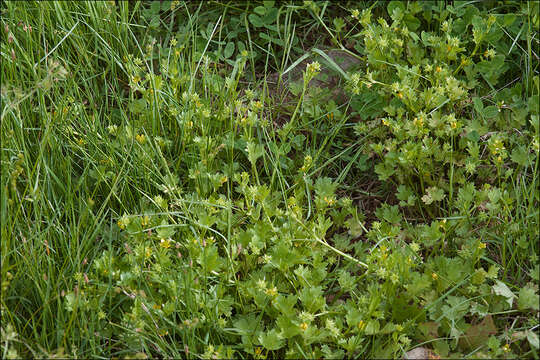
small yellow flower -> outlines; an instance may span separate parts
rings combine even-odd
[[[263,105],[261,101],[256,101],[255,103],[254,101],[254,106],[256,110],[261,110],[263,107]]]
[[[511,348],[510,350],[510,345],[508,343],[506,344],[502,347],[502,350],[505,352],[510,352]]]
[[[441,72],[442,70],[443,69],[439,66],[436,67],[436,72]]]
[[[438,279],[438,275],[436,273],[432,273],[431,276],[433,280],[437,280]]]
[[[365,323],[362,319],[360,322],[359,320],[358,327],[361,331],[362,330],[364,329],[366,324]]]
[[[125,229],[125,227],[129,224],[130,220],[128,216],[127,215],[123,215],[122,218],[119,219],[117,223],[120,229]]]
[[[271,288],[269,288],[265,291],[267,295],[272,296],[278,295],[277,294],[277,289],[275,286]]]
[[[146,214],[141,220],[141,224],[144,228],[145,227],[149,224],[150,219],[149,218]]]
[[[487,244],[482,242],[478,245],[478,249],[485,249],[487,245],[485,245]]]
[[[255,354],[257,355],[261,355],[262,351],[262,347],[256,347],[255,350]]]
[[[135,137],[136,141],[140,143],[141,144],[143,144],[145,141],[145,135],[143,134],[137,134]]]
[[[320,64],[316,61],[307,65],[306,71],[309,73],[314,74],[318,73],[320,70]]]
[[[300,324],[300,328],[304,331],[308,328],[308,324],[305,322],[304,322]]]
[[[171,244],[171,239],[161,239],[160,244],[160,246],[166,249],[170,248]]]

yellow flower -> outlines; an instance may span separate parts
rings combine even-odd
[[[146,227],[149,223],[150,220],[148,216],[147,215],[145,216],[141,219],[141,225],[144,227]]]
[[[123,215],[122,218],[119,219],[117,223],[120,229],[125,229],[125,227],[129,224],[130,220],[128,216],[127,215]]]
[[[170,248],[171,244],[171,239],[161,239],[160,244],[160,246],[166,249]]]
[[[437,280],[438,279],[438,275],[436,273],[432,273],[431,275],[433,279],[433,280]]]
[[[478,245],[478,249],[485,249],[487,245],[485,245],[487,244],[482,242]]]
[[[366,324],[365,323],[362,319],[358,324],[358,328],[361,330],[363,330],[364,329]]]
[[[274,296],[277,295],[277,289],[275,286],[271,288],[269,288],[266,290],[266,294],[270,296]]]
[[[305,322],[304,322],[300,324],[300,328],[304,331],[308,328],[308,324]]]
[[[136,140],[141,144],[143,144],[145,141],[145,135],[143,134],[137,134],[135,137]]]

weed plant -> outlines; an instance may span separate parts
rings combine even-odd
[[[419,2],[333,3],[326,1],[280,2],[28,2],[4,1],[1,6],[1,283],[1,357],[244,358],[401,358],[413,348],[424,348],[435,358],[538,358],[539,272],[538,172],[539,160],[539,7],[537,2]],[[338,50],[358,61],[346,72],[328,50]],[[327,80],[333,76],[346,95],[346,101],[334,99]],[[296,71],[302,76],[290,83],[284,76]],[[278,93],[268,79],[273,78],[285,88]]]

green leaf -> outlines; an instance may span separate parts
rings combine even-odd
[[[260,144],[256,144],[252,142],[248,142],[247,145],[246,150],[248,154],[248,158],[250,162],[250,163],[255,164],[258,158],[262,156],[264,152],[264,147]]]
[[[68,312],[72,312],[76,306],[76,301],[77,299],[74,293],[72,291],[65,296],[65,307]]]
[[[540,299],[539,295],[535,293],[534,289],[529,287],[522,287],[519,293],[517,304],[519,310],[531,309],[535,310],[539,310],[539,305]]]
[[[341,32],[341,31],[345,25],[345,23],[342,18],[334,18],[333,21],[334,26],[337,32]]]
[[[272,329],[271,331],[267,332],[265,332],[259,335],[259,342],[260,342],[262,346],[269,350],[276,350],[280,349],[283,345],[283,341],[276,330],[277,329]]]
[[[146,106],[147,102],[145,98],[140,98],[142,99],[135,99],[130,105],[130,111],[135,114],[142,113],[146,108]]]
[[[294,306],[296,305],[297,301],[297,296],[293,295],[292,294],[287,296],[280,294],[279,294],[273,302],[274,307],[284,315],[288,317],[292,317],[295,315],[295,311]]]
[[[478,97],[474,97],[473,100],[474,108],[478,113],[482,114],[483,112],[483,105],[482,100]]]
[[[397,10],[397,13],[395,14],[401,13],[401,14],[405,12],[406,8],[405,4],[401,1],[397,1],[393,0],[394,1],[390,1],[387,6],[388,15],[392,17],[394,13],[395,10]]]
[[[299,298],[306,309],[311,312],[314,313],[324,308],[326,303],[323,294],[321,286],[316,286],[314,287],[308,287],[301,290]]]
[[[416,197],[410,188],[403,184],[398,187],[397,191],[396,196],[400,201],[399,205],[403,207],[406,206],[413,206],[416,200]]]
[[[255,13],[256,13],[261,16],[264,16],[266,12],[266,8],[262,6],[258,6],[253,9]]]
[[[445,195],[444,190],[436,187],[429,187],[426,191],[426,195],[422,196],[422,200],[425,204],[429,205],[436,201],[440,201],[444,199]]]
[[[400,212],[399,208],[397,205],[391,206],[385,203],[381,207],[377,208],[376,212],[375,213],[376,215],[379,219],[384,220],[391,224],[399,224],[401,221],[402,216]]]
[[[248,17],[249,20],[253,26],[258,27],[262,27],[264,24],[262,20],[258,15],[254,14],[250,14]]]
[[[415,17],[410,14],[407,14],[404,18],[404,22],[407,26],[410,31],[416,31],[421,25],[421,23],[419,19]]]
[[[272,37],[267,34],[263,32],[261,32],[260,34],[259,32],[259,37],[267,41],[267,42],[271,42],[274,43],[279,46],[283,46],[284,44],[282,40],[276,37]],[[270,26],[266,25],[264,26],[267,28]]]
[[[528,156],[528,152],[526,148],[522,145],[519,146],[515,148],[514,148],[511,154],[511,159],[518,164],[522,166],[523,166],[527,165],[529,157]]]
[[[496,295],[499,295],[505,297],[510,307],[512,306],[513,300],[516,297],[514,293],[509,289],[507,285],[502,282],[498,280],[495,280],[496,284],[492,286],[492,288]]]
[[[515,14],[504,14],[503,18],[503,22],[502,26],[505,27],[507,27],[513,24],[515,21],[517,17]]]
[[[173,226],[168,224],[166,220],[162,220],[160,227],[156,229],[157,235],[158,237],[162,239],[167,239],[172,237],[175,233],[174,227]]]
[[[527,338],[529,342],[530,345],[536,349],[537,349],[540,347],[538,335],[534,331],[528,330],[527,333]]]
[[[497,328],[496,328],[491,315],[487,315],[479,324],[470,326],[465,333],[465,334],[460,340],[460,346],[468,349],[472,349],[480,347],[488,341],[489,337],[497,333]]]
[[[247,315],[240,315],[237,319],[233,321],[234,330],[238,332],[239,334],[244,335],[250,335],[255,332],[258,325],[258,320],[254,314],[249,314]]]
[[[346,291],[350,291],[353,290],[355,283],[355,278],[351,276],[349,272],[345,270],[342,270],[338,278],[338,281],[342,289]]]
[[[235,48],[235,46],[234,42],[228,42],[224,50],[224,57],[226,58],[230,58],[234,52]]]
[[[206,266],[205,270],[208,272],[217,271],[221,269],[223,262],[219,255],[218,250],[216,245],[212,245],[209,247],[207,246],[205,250],[205,260]]]
[[[496,106],[487,106],[487,107],[483,109],[482,114],[485,117],[489,119],[493,118],[498,115],[499,111],[498,107]]]
[[[314,187],[315,187],[315,191],[318,196],[322,197],[327,196],[325,197],[330,197],[334,195],[338,185],[337,183],[333,183],[331,178],[325,177],[321,177],[317,179],[317,180]]]
[[[292,315],[290,316],[283,315],[279,315],[276,320],[276,325],[280,330],[280,335],[285,338],[288,339],[293,337],[301,333],[301,330],[298,325],[294,323],[291,319]]]
[[[265,24],[271,24],[275,23],[277,19],[278,9],[273,7],[268,9],[265,15],[262,19],[262,22]]]
[[[378,333],[380,328],[380,324],[378,320],[372,319],[368,321],[364,330],[366,335],[374,335]]]
[[[376,173],[378,174],[381,181],[385,181],[391,176],[395,173],[395,167],[388,162],[385,162],[387,161],[376,164],[374,168]]]

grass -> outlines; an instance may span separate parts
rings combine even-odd
[[[155,2],[7,2],[2,3],[1,198],[2,357],[126,357],[130,356],[207,357],[260,357],[287,354],[294,357],[330,356],[319,344],[330,344],[347,352],[333,356],[399,356],[419,344],[449,356],[538,357],[538,307],[530,304],[538,299],[538,151],[527,150],[538,137],[538,112],[524,113],[524,120],[499,120],[496,130],[511,136],[526,130],[531,143],[507,140],[508,147],[527,149],[523,165],[508,165],[512,172],[505,176],[501,167],[492,186],[503,189],[499,206],[485,219],[475,212],[491,200],[478,194],[466,213],[456,210],[462,183],[450,181],[449,199],[428,207],[418,201],[414,207],[400,207],[397,231],[381,204],[397,205],[398,177],[381,182],[373,168],[378,156],[370,149],[382,132],[374,128],[359,136],[356,128],[370,117],[369,99],[362,105],[336,104],[302,80],[289,104],[273,93],[266,80],[273,73],[299,67],[303,49],[343,48],[358,28],[349,25],[348,33],[336,33],[333,18],[349,16],[348,10],[360,5],[327,3],[278,5],[283,28],[273,22],[257,28],[249,15],[270,13],[272,6],[215,2],[186,3],[155,9]],[[449,228],[435,247],[424,247],[427,278],[433,287],[417,311],[399,303],[398,288],[371,280],[383,246],[399,264],[401,244],[424,238],[418,225],[445,220]],[[516,101],[499,89],[483,96],[494,104],[498,96],[523,107],[538,99],[538,32],[533,10],[524,8],[522,35],[507,33],[518,83],[524,84]],[[274,337],[278,311],[253,291],[262,278],[268,281],[263,291],[300,296],[303,311],[288,317],[300,328],[308,327],[332,313],[347,314],[335,321],[349,343],[325,340],[311,344],[308,336]],[[494,316],[496,325],[477,347],[462,348],[445,319],[445,306],[459,314],[453,298],[464,300],[470,309],[455,320],[473,329],[485,316]],[[446,270],[429,267],[453,262],[469,245],[466,232],[488,244],[485,253],[473,261],[462,277],[441,285]],[[478,294],[465,288],[477,272],[492,265],[500,266],[499,278],[511,293],[497,292],[495,277],[477,284]],[[420,336],[417,327],[436,317],[445,329],[430,338]],[[381,325],[385,316],[406,330],[366,333],[365,323]],[[345,328],[356,315],[348,300],[360,308],[374,307],[384,315],[358,315],[362,326]],[[207,60],[233,40],[236,54],[220,61]],[[272,255],[275,269],[288,268],[276,275],[262,268],[264,255]],[[323,299],[336,308],[325,311],[310,303],[310,297]],[[379,304],[387,294],[395,294],[390,311]],[[477,183],[491,182],[487,164],[484,177],[480,166]],[[384,14],[387,4],[376,4],[374,14]],[[325,294],[314,294],[318,277]],[[411,310],[406,316],[396,315],[400,306]],[[527,305],[504,306],[512,298]],[[291,268],[278,260],[291,255]],[[521,6],[515,4],[507,13],[518,12]],[[347,45],[346,51],[358,57],[357,51]],[[351,287],[342,271],[353,276]],[[485,13],[508,11],[493,7]],[[282,251],[279,243],[294,244]],[[234,40],[226,35],[237,30]]]

